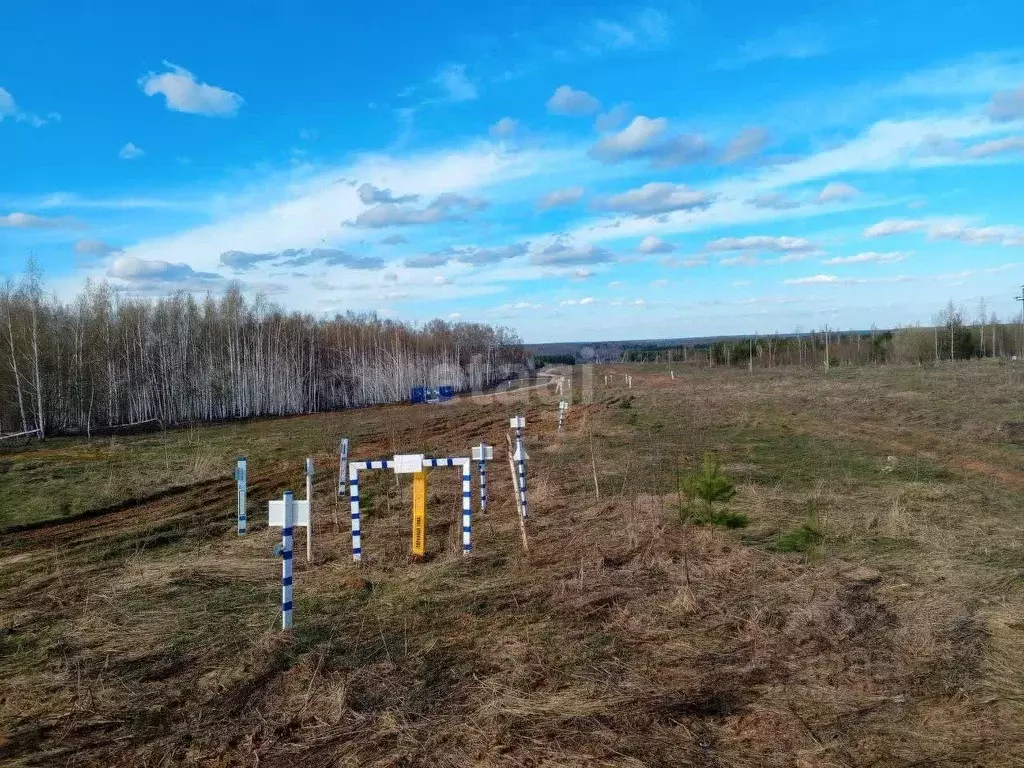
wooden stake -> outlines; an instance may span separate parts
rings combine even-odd
[[[514,451],[510,435],[506,432],[506,439],[508,448],[507,452],[516,503],[517,515],[519,519],[522,540],[524,551],[528,552],[528,543],[524,517],[522,513],[520,492],[519,494],[518,476],[513,457]]]

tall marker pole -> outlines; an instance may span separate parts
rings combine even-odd
[[[463,555],[468,556],[471,552],[471,500],[472,496],[471,479],[471,461],[467,459],[462,462],[462,531]]]
[[[515,417],[510,420],[510,426],[516,429],[516,446],[515,457],[517,461],[518,473],[518,480],[520,500],[520,507],[523,519],[528,518],[527,503],[526,470],[525,463],[526,456],[522,439],[522,430],[526,422],[524,417]]]
[[[236,464],[235,477],[237,484],[237,535],[244,536],[247,532],[247,460],[243,457],[239,457]]]
[[[354,562],[361,562],[361,525],[360,527],[359,490],[358,471],[350,462],[348,475],[350,487],[351,517],[352,547]]]
[[[282,532],[282,629],[286,630],[291,628],[293,623],[293,527],[295,517],[294,512],[294,499],[291,491],[284,491],[284,518]]]
[[[338,496],[343,496],[347,482],[348,457],[349,453],[349,438],[341,438],[339,446],[339,465]]]
[[[306,498],[309,508],[309,517],[306,538],[306,546],[307,562],[312,561],[313,533],[313,508],[312,501],[314,468],[313,457],[307,457],[305,468],[306,492]]]
[[[422,470],[412,473],[413,487],[412,532],[411,552],[413,556],[420,557],[425,556],[426,494],[426,472]]]

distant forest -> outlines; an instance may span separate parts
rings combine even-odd
[[[927,364],[939,361],[1020,355],[1024,347],[1021,323],[1001,323],[995,315],[988,315],[984,303],[980,304],[976,320],[968,320],[966,311],[951,302],[934,317],[932,327],[912,326],[894,330],[842,331],[826,329],[806,333],[762,335],[680,345],[654,346],[636,346],[622,350],[621,361],[757,367],[800,365],[828,366],[895,363]]]
[[[262,298],[249,301],[236,289],[201,299],[184,292],[157,300],[121,295],[105,284],[88,284],[75,300],[65,303],[46,295],[40,272],[31,265],[23,279],[0,286],[0,436],[22,433],[89,433],[98,429],[155,422],[171,425],[195,421],[295,414],[408,400],[411,387],[451,385],[460,391],[481,388],[510,377],[526,360],[519,338],[513,330],[472,323],[431,322],[420,328],[368,314],[348,314],[327,319],[286,311]]]

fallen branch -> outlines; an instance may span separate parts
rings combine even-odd
[[[13,438],[36,434],[37,435],[41,433],[41,430],[37,429],[32,429],[34,430],[30,430],[18,433],[14,433],[6,435],[0,435],[0,441]]]

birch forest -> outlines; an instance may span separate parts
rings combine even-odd
[[[519,337],[511,330],[474,323],[447,323],[438,319],[418,328],[371,314],[348,314],[328,319],[283,310],[264,298],[247,300],[237,288],[203,299],[184,292],[162,298],[126,297],[104,284],[88,284],[74,301],[64,303],[46,295],[39,271],[31,269],[21,281],[0,286],[0,435],[84,433],[120,426],[159,421],[166,426],[198,421],[295,414],[408,400],[411,387],[451,385],[459,391],[482,388],[511,376],[525,358]]]

